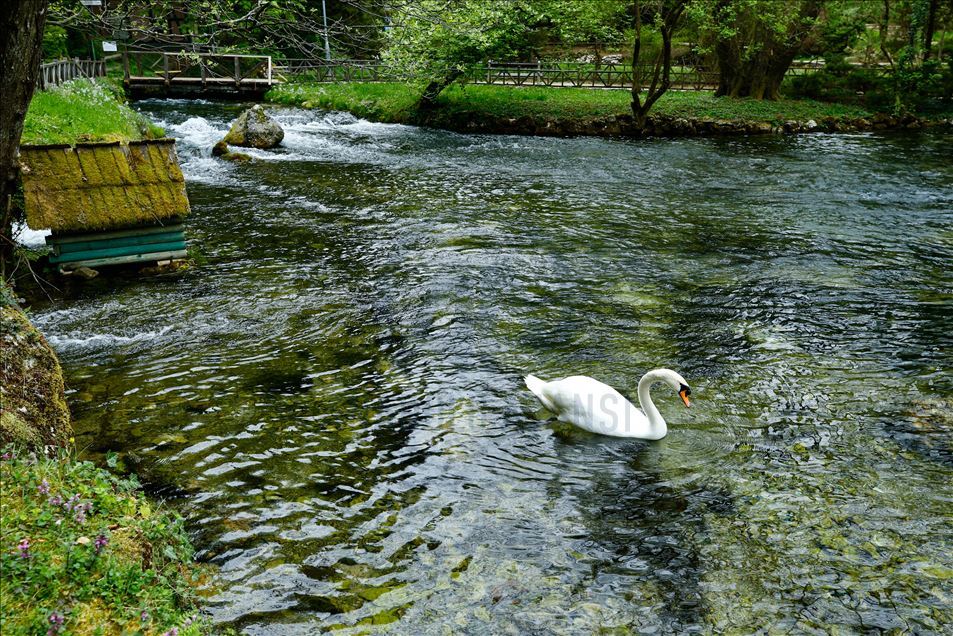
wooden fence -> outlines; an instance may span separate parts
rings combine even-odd
[[[106,60],[85,60],[73,59],[71,60],[62,60],[41,64],[37,87],[43,90],[77,78],[105,77],[106,73]]]
[[[503,63],[490,61],[476,68],[463,79],[467,83],[524,86],[574,87],[593,88],[631,88],[634,70],[640,71],[647,84],[654,70],[651,65],[634,66],[626,64],[602,64],[568,63],[545,65],[541,63]],[[275,74],[283,79],[287,76],[319,82],[384,82],[408,79],[376,60],[335,60],[330,62],[312,59],[289,59],[276,62]],[[678,65],[670,70],[671,88],[678,90],[712,90],[718,86],[718,70]],[[799,62],[791,65],[787,75],[801,75],[815,72],[823,68],[823,64],[815,62]]]

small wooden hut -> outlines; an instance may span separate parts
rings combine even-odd
[[[186,258],[186,245],[182,222],[190,210],[183,177],[175,151],[174,140],[164,139],[127,143],[87,143],[75,145],[47,145],[21,146],[20,153],[27,225],[34,230],[50,229],[53,233],[46,240],[54,249],[49,261],[63,270],[127,263],[168,261]]]

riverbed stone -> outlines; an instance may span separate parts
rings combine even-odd
[[[228,153],[229,149],[227,144],[224,139],[216,143],[213,147],[211,152],[212,156],[219,157]]]
[[[249,162],[253,159],[251,156],[245,153],[237,152],[226,152],[225,154],[221,155],[221,159],[229,161],[236,163],[244,163]]]
[[[84,266],[82,266],[75,269],[71,272],[72,275],[83,280],[91,280],[95,278],[100,274],[97,270]]]
[[[276,121],[267,115],[261,105],[257,104],[251,108],[243,112],[232,125],[228,133],[223,140],[228,145],[266,149],[274,148],[280,144],[284,137],[284,131]]]

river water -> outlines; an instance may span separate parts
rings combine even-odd
[[[207,602],[214,621],[253,634],[310,634],[323,628],[422,634],[649,632],[892,630],[939,633],[953,621],[953,380],[950,375],[953,325],[953,134],[849,135],[636,141],[475,136],[362,121],[345,114],[277,109],[288,136],[279,151],[252,151],[255,161],[237,166],[208,156],[240,107],[203,102],[153,101],[138,106],[177,139],[193,210],[188,231],[202,264],[181,277],[95,281],[35,309],[33,316],[63,359],[75,413],[77,443],[90,458],[113,450],[186,516],[201,558],[220,567],[221,585]],[[659,365],[678,369],[693,386],[692,410],[661,386],[654,393],[671,433],[659,443],[598,437],[552,423],[521,383],[521,375],[592,374],[633,397],[641,374]]]

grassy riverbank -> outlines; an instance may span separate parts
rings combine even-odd
[[[580,119],[630,115],[630,93],[622,90],[590,90],[567,88],[527,88],[480,85],[456,85],[447,89],[438,97],[436,110],[443,116],[465,115],[471,117],[513,118],[526,117],[549,119]],[[420,89],[411,85],[396,83],[355,83],[321,84],[280,84],[265,96],[269,101],[290,105],[348,111],[360,117],[395,123],[413,121],[418,115],[415,109]],[[860,107],[805,100],[781,100],[776,102],[739,99],[715,98],[709,92],[676,92],[665,93],[656,105],[652,115],[735,121],[777,122],[789,120],[819,120],[826,117],[843,118],[867,117],[873,114]]]
[[[0,282],[0,463],[0,621],[4,635],[78,633],[119,633],[164,634],[175,627],[182,635],[208,632],[206,624],[196,622],[196,587],[204,572],[192,562],[193,552],[180,517],[146,500],[134,478],[122,478],[73,456],[70,417],[66,402],[62,370],[54,351],[24,313],[15,306],[12,292]]]
[[[910,115],[898,117],[872,112],[860,106],[803,99],[764,101],[715,97],[709,92],[667,92],[657,102],[644,129],[635,126],[630,108],[630,94],[625,90],[519,87],[479,85],[453,85],[440,95],[435,106],[425,111],[418,111],[419,87],[397,83],[345,83],[335,84],[291,83],[277,86],[266,95],[267,100],[281,104],[350,112],[357,116],[375,121],[424,125],[464,132],[557,136],[595,135],[600,136],[686,136],[821,132],[842,132],[858,130],[917,129],[925,126],[950,124],[953,113],[933,113],[925,119]]]
[[[207,624],[196,620],[196,588],[204,575],[192,562],[193,552],[179,515],[157,508],[143,497],[135,478],[125,479],[74,457],[64,450],[48,458],[8,445],[0,458],[2,541],[0,592],[0,619],[4,634],[112,633],[166,634],[174,628],[182,636],[209,632]]]
[[[78,142],[101,141],[124,141],[163,137],[164,131],[128,106],[121,91],[112,80],[74,80],[63,85],[35,93],[28,110],[21,140],[21,144],[74,144]]]

